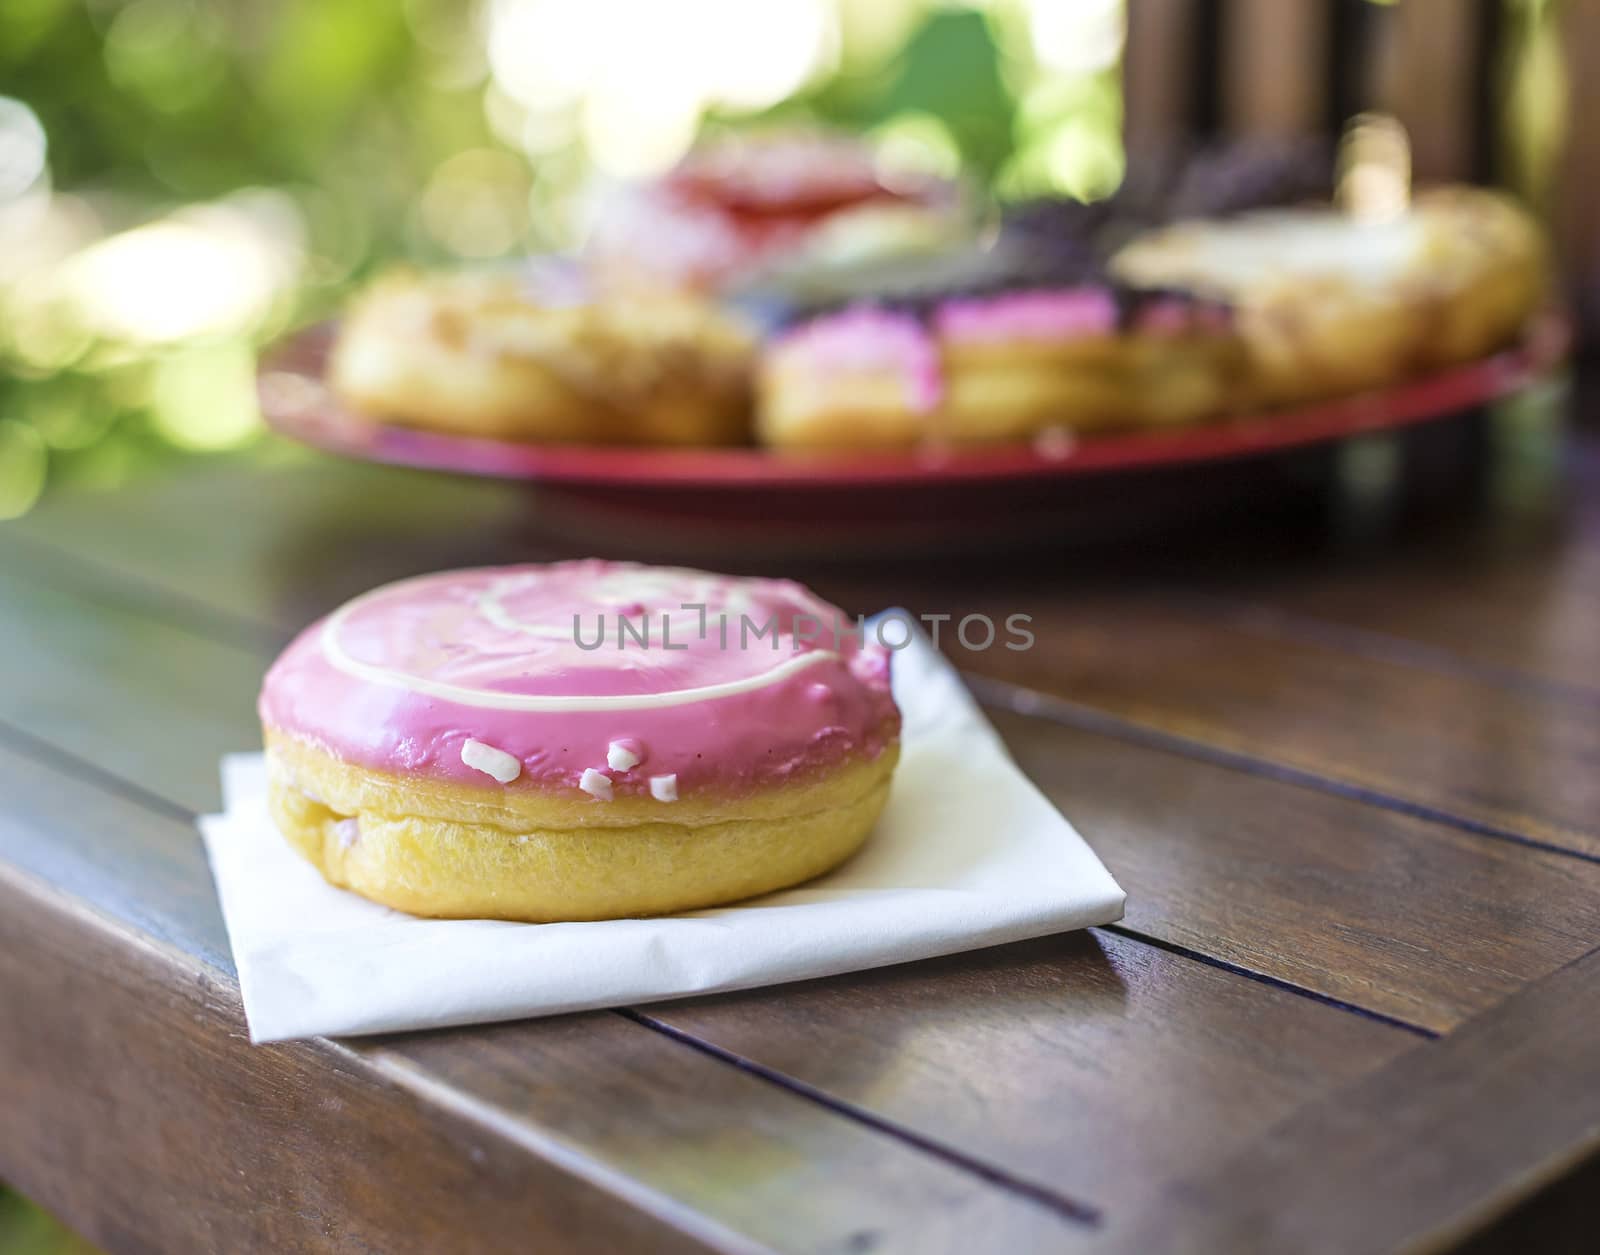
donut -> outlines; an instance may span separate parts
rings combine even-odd
[[[753,334],[733,316],[689,295],[661,293],[609,297],[569,284],[557,291],[526,276],[497,272],[423,275],[401,271],[381,278],[356,298],[340,323],[328,366],[329,383],[339,398],[359,412],[394,423],[474,436],[533,442],[600,444],[715,445],[747,440]]]
[[[285,837],[332,884],[417,916],[543,921],[626,918],[713,906],[800,883],[841,863],[865,841],[886,800],[898,753],[899,716],[889,689],[889,652],[836,609],[793,582],[729,577],[684,569],[583,561],[446,572],[386,585],[349,602],[303,632],[270,667],[260,695],[272,818]]]
[[[1548,261],[1544,236],[1534,218],[1508,195],[1491,189],[1456,185],[1428,190],[1418,197],[1416,210],[1439,224],[1431,236],[1428,260],[1435,276],[1434,321],[1420,354],[1424,365],[1443,365],[1476,359],[1514,340],[1547,297]]]
[[[804,131],[726,137],[700,146],[662,178],[615,187],[599,198],[585,247],[586,259],[606,283],[627,289],[661,287],[720,292],[780,270],[801,272],[899,254],[926,252],[942,248],[972,234],[972,214],[955,182],[925,177],[887,178],[869,146],[853,138]]]
[[[1545,290],[1542,238],[1529,216],[1507,198],[1483,189],[1456,187],[1422,194],[1406,213],[1377,222],[1352,218],[1331,207],[1304,207],[1246,214],[1229,220],[1185,222],[1135,238],[1112,258],[1112,271],[1128,282],[1186,286],[1233,305],[1249,362],[1250,392],[1259,405],[1285,404],[1380,387],[1421,369],[1477,358],[1515,339]]]
[[[777,448],[897,447],[1015,441],[1110,428],[1163,427],[1203,420],[1228,409],[1242,358],[1226,307],[1173,292],[1132,292],[1099,279],[1067,286],[1014,287],[927,299],[908,306],[859,304],[803,320],[765,347],[757,375],[757,432],[761,440]]]

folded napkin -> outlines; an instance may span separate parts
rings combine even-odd
[[[885,811],[864,849],[838,870],[802,886],[727,907],[658,918],[547,924],[422,919],[394,911],[327,884],[278,834],[265,810],[265,764],[260,754],[229,755],[222,764],[225,813],[200,819],[235,960],[253,1041],[266,1042],[314,1035],[363,1034],[520,1018],[782,983],[984,947],[1117,920],[1125,895],[1075,830],[1020,772],[950,666],[924,638],[917,637],[893,656],[893,689],[903,716],[902,754]]]

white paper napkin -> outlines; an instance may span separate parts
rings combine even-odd
[[[862,853],[822,879],[737,905],[661,918],[535,925],[490,921],[438,921],[407,916],[328,885],[278,834],[265,810],[265,767],[260,754],[230,755],[222,761],[225,813],[200,820],[222,906],[253,1041],[266,1042],[315,1035],[361,1034],[511,1019],[782,983],[985,947],[1117,920],[1125,895],[1071,825],[1020,772],[952,669],[925,639],[917,638],[893,656],[893,688],[904,718],[902,756],[885,811]]]

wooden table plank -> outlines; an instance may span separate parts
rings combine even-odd
[[[1480,673],[1503,683],[1541,689],[1591,703],[1600,698],[1600,634],[1592,629],[1600,608],[1600,438],[1589,432],[1577,439],[1567,456],[1569,484],[1560,506],[1453,519],[1450,529],[1433,528],[1401,535],[1382,547],[1322,555],[1310,562],[1304,553],[1171,571],[1172,586],[1223,599],[1235,609],[1248,606],[1257,629],[1287,636],[1303,633],[1356,651],[1406,659],[1419,666]]]
[[[973,670],[1061,699],[1050,712],[1070,720],[1099,714],[1178,742],[1293,770],[1329,785],[1473,826],[1600,857],[1600,723],[1585,706],[1466,674],[1449,673],[1351,652],[1329,642],[1279,636],[1252,623],[1249,614],[1155,597],[990,594],[959,601],[957,611],[1008,614],[1019,604],[1032,609],[1037,645],[1025,654],[997,650],[956,656]]]
[[[57,747],[47,747],[0,732],[0,864],[22,872],[40,884],[57,886],[75,902],[116,920],[122,928],[232,977],[234,967],[214,887],[196,828],[184,810],[145,792],[130,792],[116,775],[82,772],[77,761]]]
[[[1588,1208],[1556,1249],[1593,1249],[1594,1167],[1600,1150],[1600,952],[1593,952],[1426,1049],[1403,1057],[1323,1101],[1306,1107],[1238,1156],[1220,1156],[1198,1177],[1174,1186],[1141,1217],[1126,1216],[1107,1233],[1107,1248],[1135,1252],[1297,1251],[1306,1255],[1443,1249],[1490,1224],[1521,1201],[1588,1164]],[[1487,1195],[1480,1185],[1486,1175],[1501,1179],[1504,1187]],[[1480,1249],[1529,1249],[1486,1242]]]
[[[1600,938],[1600,864],[1488,838],[1250,774],[1044,721],[991,711],[1022,767],[1086,833],[1130,896],[1124,925],[1174,944],[1407,1023],[1442,1033],[1589,950]]]
[[[67,559],[59,578],[83,584],[86,573],[95,588],[123,587],[177,613],[206,616],[244,639],[257,639],[263,623],[285,636],[358,591],[402,576],[452,567],[572,556],[573,546],[554,543],[540,529],[537,497],[524,485],[451,477],[319,458],[308,463],[269,468],[219,463],[151,480],[117,493],[52,497],[30,514],[0,527],[0,550],[36,568]]]
[[[221,805],[217,761],[224,752],[259,748],[261,737],[254,702],[270,651],[262,647],[244,649],[122,609],[107,601],[92,601],[21,576],[14,567],[0,571],[0,652],[8,661],[0,670],[0,720],[41,742],[69,747],[73,756],[128,783],[199,813]]]
[[[0,1017],[1,1175],[112,1250],[367,1249],[390,1251],[569,1249],[779,1249],[964,1250],[990,1238],[1042,1249],[1072,1249],[1092,1234],[1064,1209],[1004,1188],[613,1014],[598,1013],[469,1032],[423,1034],[344,1047],[324,1042],[250,1047],[213,897],[196,893],[209,876],[192,826],[0,747],[0,1003],[26,1012]]]
[[[1558,537],[1529,541],[1507,552],[1486,552],[1480,547],[1436,547],[1429,553],[1403,552],[1362,564],[1298,572],[1280,568],[1242,573],[1214,588],[1218,594],[1249,606],[1256,629],[1284,636],[1304,633],[1355,650],[1403,660],[1417,666],[1474,673],[1510,686],[1526,687],[1595,708],[1600,702],[1600,635],[1592,627],[1600,616],[1600,516]]]
[[[168,955],[105,931],[61,899],[35,895],[0,867],[0,994],[23,1013],[0,1016],[0,1050],[6,1117],[0,1128],[0,1174],[108,1251],[303,1250],[437,1251],[467,1236],[480,1250],[520,1251],[527,1234],[557,1249],[574,1249],[567,1235],[583,1232],[611,1242],[682,1251],[706,1248],[645,1212],[617,1207],[606,1191],[532,1155],[506,1137],[400,1092],[337,1047],[310,1045],[252,1050],[235,1002],[204,971],[178,969]]]
[[[647,1008],[650,1017],[946,1144],[959,1145],[1021,1177],[1103,1205],[1108,1217],[1137,1207],[1157,1184],[1188,1173],[1225,1148],[1242,1146],[1312,1098],[1426,1042],[1396,1029],[1112,934],[1097,931],[772,990],[747,992]]]

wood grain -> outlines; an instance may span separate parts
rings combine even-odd
[[[1512,548],[1435,544],[1429,552],[1404,551],[1359,563],[1325,564],[1313,573],[1282,566],[1256,570],[1206,584],[1209,594],[1252,606],[1252,621],[1282,636],[1302,635],[1336,643],[1347,650],[1400,659],[1422,668],[1472,673],[1513,687],[1522,686],[1591,705],[1600,700],[1600,634],[1593,630],[1600,613],[1600,516],[1552,537],[1534,539]]]
[[[1107,1233],[1108,1250],[1186,1252],[1289,1250],[1308,1253],[1445,1249],[1488,1226],[1526,1199],[1600,1157],[1600,1054],[1593,1046],[1600,1029],[1600,953],[1589,954],[1425,1050],[1400,1058],[1325,1101],[1309,1105],[1238,1156],[1220,1156],[1194,1179],[1170,1188],[1158,1204]],[[1568,1198],[1569,1241],[1586,1232],[1591,1243],[1597,1200],[1592,1193],[1580,1209]],[[1486,1176],[1502,1182],[1494,1191],[1481,1188]],[[1488,1249],[1534,1249],[1486,1243]]]
[[[1140,1199],[1152,1186],[1252,1138],[1312,1098],[1422,1043],[1408,1033],[1098,930],[776,990],[757,991],[649,1008],[650,1017],[943,1142],[961,1145],[1020,1177],[1102,1205],[1110,1216]]]
[[[1600,866],[1467,833],[1276,781],[1047,722],[996,713],[997,725],[1022,766],[1088,837],[1130,896],[1125,925],[1165,941],[1407,1023],[1443,1033],[1581,955],[1600,940]]]
[[[214,810],[221,803],[216,763],[223,752],[259,748],[260,734],[253,707],[269,652],[248,650],[34,581],[26,581],[9,570],[0,570],[0,649],[9,662],[0,669],[0,719],[35,740],[66,748],[78,759],[196,812]]]
[[[226,638],[260,642],[264,623],[277,641],[358,591],[403,576],[455,566],[549,559],[582,551],[580,546],[557,544],[540,531],[538,500],[527,486],[320,459],[272,468],[213,464],[203,472],[147,482],[120,493],[53,498],[21,520],[0,526],[0,551],[47,573],[65,557],[75,568],[54,571],[61,582],[105,594],[119,593],[139,598],[178,621],[206,618]]]
[[[1142,0],[1127,8],[1127,31],[1122,59],[1124,120],[1122,137],[1129,152],[1136,153],[1171,150],[1192,137],[1191,105],[1196,89],[1191,79],[1197,68],[1192,48],[1197,16],[1197,0]]]
[[[1038,643],[1026,653],[953,651],[957,661],[974,671],[1061,699],[1052,710],[1063,718],[1108,716],[1161,737],[1268,765],[1283,766],[1338,787],[1475,826],[1600,857],[1600,725],[1589,708],[1555,696],[1508,687],[1488,677],[1415,665],[1411,659],[1357,654],[1338,641],[1281,629],[1281,620],[1243,606],[1220,605],[1152,594],[1036,591],[1018,589],[967,596],[951,592],[945,604],[958,616],[978,612],[1003,617],[1020,609],[1031,613]]]
[[[1568,3],[1553,10],[1565,66],[1565,120],[1570,138],[1557,179],[1554,229],[1562,265],[1559,273],[1582,321],[1580,334],[1584,345],[1592,350],[1600,323],[1600,243],[1593,226],[1600,217],[1600,143],[1586,124],[1600,109],[1600,80],[1585,63],[1586,53],[1600,41],[1600,10],[1592,4]]]
[[[602,1013],[479,1030],[425,1034],[345,1047],[320,1042],[251,1047],[230,969],[212,966],[221,932],[214,899],[189,892],[207,876],[193,829],[0,749],[0,794],[7,798],[0,843],[0,1005],[22,1012],[0,1016],[0,1174],[110,1250],[587,1250],[602,1249],[965,1250],[990,1241],[1056,1250],[1077,1245],[1087,1229],[1055,1208],[1002,1188],[617,1016]],[[86,841],[97,832],[100,858],[90,867],[81,847],[68,867],[51,847],[67,833]],[[19,860],[60,881],[55,889],[16,869]]]
[[[310,1045],[254,1050],[246,1044],[238,1011],[202,972],[178,973],[132,940],[109,937],[66,907],[40,900],[0,874],[0,986],[8,1007],[26,1009],[0,1018],[6,1118],[0,1136],[0,1168],[8,1180],[96,1243],[111,1251],[234,1250],[446,1250],[465,1238],[481,1250],[516,1251],[531,1232],[557,1250],[576,1250],[581,1236],[672,1250],[704,1249],[646,1214],[619,1208],[601,1191],[525,1153],[513,1143],[384,1085],[341,1051]]]
[[[1471,177],[1473,158],[1473,78],[1478,62],[1476,6],[1457,0],[1409,0],[1395,7],[1378,29],[1375,55],[1377,107],[1397,117],[1410,135],[1414,173],[1419,180],[1463,180]]]
[[[1273,0],[1228,0],[1224,7],[1222,82],[1223,121],[1228,132],[1240,135],[1291,138],[1320,132],[1324,121],[1325,59],[1323,55],[1328,33],[1328,5],[1317,2],[1286,4]]]

